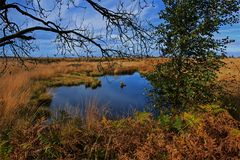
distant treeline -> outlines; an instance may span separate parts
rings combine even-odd
[[[50,63],[63,61],[72,62],[77,61],[81,61],[98,62],[98,61],[100,62],[114,60],[133,60],[147,58],[157,58],[159,57],[149,56],[144,56],[138,57],[140,56],[130,57],[19,57],[9,57],[11,56],[6,57],[0,56],[0,59],[14,60],[18,60],[20,59],[26,62],[27,61],[29,61],[39,63]]]

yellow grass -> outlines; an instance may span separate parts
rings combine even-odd
[[[2,107],[0,108],[4,109],[0,112],[2,113],[4,112],[6,113],[10,113],[11,110],[15,110],[18,107],[23,106],[27,101],[28,103],[31,92],[32,84],[29,79],[28,73],[20,73],[22,74],[17,74],[14,76],[6,76],[2,78],[1,77],[0,94],[1,102],[0,100]]]
[[[156,64],[163,63],[167,61],[167,59],[155,58],[151,58],[149,59],[121,60],[115,60],[112,62],[102,62],[94,61],[90,62],[84,61],[69,60],[65,59],[50,63],[42,63],[40,62],[36,64],[29,62],[31,61],[26,61],[27,69],[14,60],[10,60],[8,63],[8,67],[4,75],[0,77],[0,98],[1,112],[2,116],[8,114],[10,114],[17,109],[16,108],[25,106],[27,104],[32,100],[35,94],[35,99],[39,98],[41,94],[45,92],[46,87],[56,86],[63,85],[72,85],[85,84],[89,86],[96,87],[100,82],[92,76],[99,76],[105,74],[121,74],[132,73],[138,71],[144,74],[153,71]],[[240,81],[240,59],[235,58],[233,59],[226,59],[223,61],[227,63],[226,67],[221,69],[219,76],[219,80],[226,82],[231,89],[236,89],[240,86],[238,84]],[[40,93],[36,94],[38,90],[42,90]]]
[[[223,83],[229,91],[231,91],[239,94],[240,92],[240,58],[226,58],[228,59],[224,59],[224,61],[226,64],[226,66],[221,69],[220,72],[219,76],[219,80],[223,82]]]

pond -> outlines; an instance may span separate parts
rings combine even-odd
[[[151,87],[150,83],[143,77],[137,72],[131,75],[105,76],[99,78],[101,81],[101,86],[95,89],[87,88],[83,85],[75,86],[64,86],[52,89],[53,98],[50,107],[53,110],[64,110],[78,109],[82,111],[86,110],[86,106],[96,105],[99,111],[104,112],[109,117],[119,117],[117,118],[126,117],[132,115],[136,111],[144,111],[149,99],[148,98],[148,91]]]

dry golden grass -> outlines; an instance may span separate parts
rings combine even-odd
[[[210,159],[215,158],[225,159],[230,158],[235,159],[239,159],[240,146],[239,145],[240,139],[239,122],[235,120],[225,111],[214,106],[204,106],[202,110],[196,113],[186,113],[180,115],[182,127],[178,132],[171,124],[172,122],[166,126],[162,121],[153,119],[148,113],[136,114],[135,117],[114,121],[108,120],[100,115],[97,107],[95,101],[90,101],[85,112],[86,118],[85,123],[77,117],[66,117],[51,124],[45,123],[48,116],[44,117],[50,111],[43,107],[38,108],[34,115],[26,116],[22,118],[17,118],[10,124],[0,120],[0,126],[2,129],[0,133],[0,159],[8,158],[13,159],[74,159],[78,158],[87,159],[185,159]],[[105,74],[114,74],[131,73],[137,70],[142,73],[152,72],[156,63],[164,63],[168,59],[144,59],[131,61],[125,60],[116,60],[111,63],[103,62],[89,62],[69,60],[57,61],[50,63],[42,63],[34,64],[27,62],[28,67],[28,71],[14,61],[8,62],[10,63],[6,73],[0,77],[0,106],[1,104],[0,118],[7,117],[19,108],[24,106],[34,99],[39,100],[44,100],[49,99],[49,95],[45,93],[47,87],[59,85],[72,85],[80,83],[87,84],[91,84],[96,82],[93,76],[99,76]],[[240,59],[224,59],[227,64],[227,68],[222,68],[218,79],[232,85],[234,90],[240,79],[239,69],[240,65]]]
[[[1,84],[0,85],[0,96],[1,114],[9,114],[17,108],[25,105],[29,102],[35,91],[36,91],[44,87],[41,81],[45,80],[49,80],[49,82],[54,82],[53,86],[54,85],[62,84],[60,83],[67,84],[81,83],[85,82],[92,83],[95,81],[90,77],[84,76],[68,76],[70,75],[62,76],[63,75],[78,70],[74,67],[68,66],[69,64],[64,62],[60,63],[44,64],[39,64],[35,65],[31,64],[27,64],[28,66],[28,70],[26,70],[21,66],[13,64],[16,62],[9,62],[9,67],[6,73],[0,77]],[[83,68],[87,70],[87,67]]]
[[[191,160],[200,159],[239,159],[240,144],[240,137],[239,122],[235,120],[224,110],[215,112],[211,109],[214,113],[203,110],[195,113],[187,112],[183,113],[180,117],[181,128],[177,130],[173,125],[177,118],[172,116],[166,127],[166,122],[154,119],[146,113],[141,113],[129,118],[114,121],[103,118],[89,127],[88,125],[84,125],[81,120],[74,118],[66,118],[55,122],[51,124],[46,124],[43,119],[38,121],[34,124],[30,121],[19,119],[14,123],[11,129],[11,136],[9,138],[1,137],[0,141],[2,152],[0,152],[0,159],[8,158],[13,160],[24,159],[136,159],[143,160],[160,159],[158,160],[187,159]],[[10,132],[6,130],[5,134]],[[211,108],[211,105],[206,108]]]
[[[14,76],[5,76],[1,78],[0,93],[0,101],[2,106],[6,106],[0,108],[4,110],[2,110],[1,113],[11,113],[11,111],[16,109],[18,107],[22,106],[27,102],[29,101],[30,96],[32,87],[32,83],[30,81],[28,77],[28,73],[20,73],[22,74],[17,74]]]
[[[1,113],[3,114],[10,113],[16,110],[16,108],[21,107],[27,104],[32,98],[37,91],[42,89],[42,93],[46,87],[56,86],[63,85],[72,85],[85,84],[90,86],[93,85],[93,87],[99,85],[99,83],[96,78],[91,77],[94,76],[100,76],[106,74],[125,74],[132,73],[138,71],[144,74],[153,71],[156,64],[161,63],[165,63],[169,59],[155,58],[150,58],[148,59],[139,59],[129,60],[125,59],[123,60],[119,59],[111,62],[105,61],[82,61],[74,59],[67,59],[59,60],[48,63],[45,61],[37,63],[33,63],[30,61],[25,61],[26,68],[14,60],[9,60],[7,69],[4,75],[0,77],[1,84],[0,85],[0,97]],[[221,73],[219,75],[219,80],[226,82],[228,88],[232,90],[236,90],[239,86],[240,78],[240,59],[235,58],[231,59],[224,59],[227,65],[221,69]],[[238,92],[240,91],[240,89],[236,91]]]
[[[219,76],[219,81],[221,81],[225,87],[227,89],[237,94],[238,93],[240,93],[240,58],[226,58],[228,59],[224,59],[224,61],[226,64],[226,66],[222,68],[221,68]]]

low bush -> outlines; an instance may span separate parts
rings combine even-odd
[[[94,125],[89,125],[79,117],[74,117],[70,118],[64,115],[49,122],[49,119],[44,116],[47,114],[38,114],[38,119],[32,122],[32,118],[26,119],[17,119],[13,122],[9,122],[0,133],[0,159],[93,159],[183,159],[236,159],[240,159],[240,123],[231,117],[227,111],[215,112],[211,112],[207,110],[192,112],[185,112],[178,116],[162,115],[155,120],[150,114],[145,112],[141,113],[136,113],[134,117],[117,120],[109,120],[104,117],[96,121]]]

